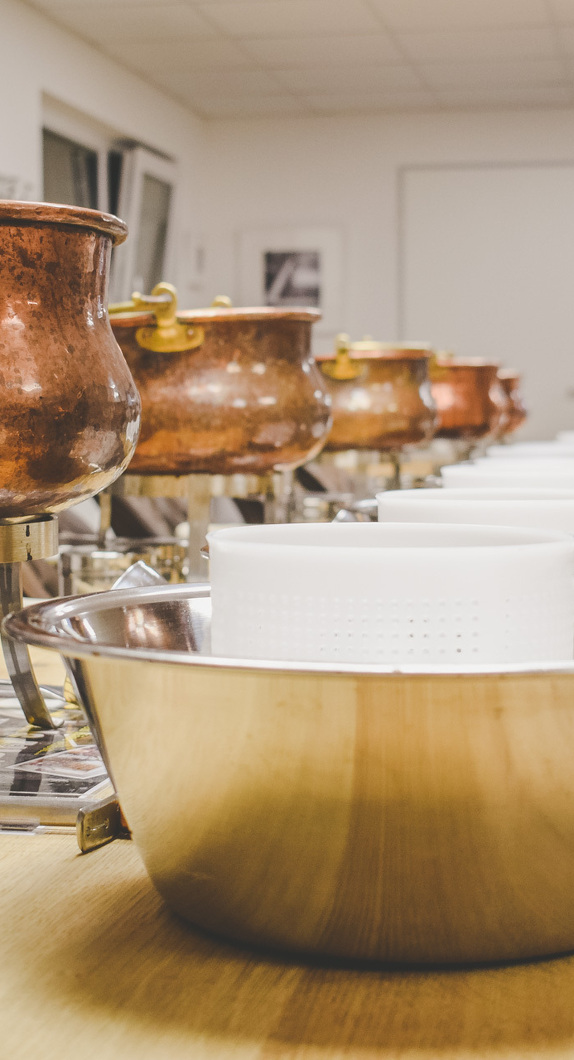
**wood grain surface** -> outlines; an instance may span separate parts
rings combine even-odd
[[[78,855],[72,836],[0,836],[0,1056],[14,1060],[123,1060],[235,1058],[329,1060],[342,1057],[383,1058],[574,1057],[574,957],[478,970],[402,972],[283,961],[217,942],[191,929],[171,915],[151,887],[132,843],[120,841],[87,856]]]
[[[476,969],[406,972],[280,959],[219,942],[190,928],[169,912],[153,889],[132,842],[118,841],[89,855],[80,856],[73,836],[0,836],[0,1060],[258,1060],[376,1060],[455,1058],[459,1060],[516,1060],[520,1058],[574,1058],[574,957]],[[46,653],[34,653],[40,681],[56,681],[62,672],[60,661]]]

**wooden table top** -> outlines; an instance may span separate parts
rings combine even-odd
[[[173,916],[151,886],[133,843],[119,840],[88,855],[80,855],[73,835],[1,835],[0,843],[0,1057],[12,1060],[136,1060],[332,1060],[351,1057],[366,1060],[403,1058],[464,1060],[574,1057],[574,956],[505,967],[459,970],[405,971],[335,967],[258,954],[202,935]],[[50,657],[37,657],[37,671],[42,681],[56,680],[58,671]]]

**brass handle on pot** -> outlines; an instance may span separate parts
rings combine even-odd
[[[174,286],[166,282],[160,282],[153,288],[151,295],[145,296],[137,292],[133,293],[131,302],[116,304],[109,307],[109,312],[112,314],[129,310],[151,311],[155,314],[156,322],[155,326],[140,327],[136,331],[136,340],[141,348],[157,353],[173,353],[184,352],[201,346],[204,340],[204,329],[200,326],[194,326],[182,323],[177,320],[177,293]]]
[[[433,382],[441,382],[450,377],[449,368],[451,364],[456,364],[456,359],[454,353],[449,350],[433,350],[430,357],[428,367],[430,377]]]
[[[339,334],[336,339],[336,358],[334,362],[332,361],[323,362],[320,366],[324,374],[335,380],[342,381],[355,379],[362,374],[363,369],[361,365],[352,359],[350,354],[351,346],[349,336],[345,334]]]

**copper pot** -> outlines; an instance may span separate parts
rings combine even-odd
[[[346,336],[339,336],[336,353],[320,355],[317,359],[330,389],[333,411],[333,425],[324,449],[332,451],[341,451],[350,449],[388,451],[425,442],[433,433],[436,419],[434,402],[431,393],[428,375],[429,348],[376,343],[370,340],[351,344]]]
[[[470,441],[496,435],[504,430],[507,415],[508,401],[498,377],[499,365],[478,359],[456,360],[449,355],[438,354],[433,358],[430,368],[431,387],[438,414],[437,436]]]
[[[57,512],[102,490],[125,468],[134,450],[139,426],[140,402],[132,377],[112,333],[106,310],[107,282],[111,247],[126,239],[126,224],[113,216],[86,209],[46,204],[0,202],[0,384],[1,430],[0,519],[26,518]]]
[[[112,326],[141,393],[142,404],[142,431],[129,471],[141,474],[258,473],[297,467],[315,456],[322,447],[330,425],[330,403],[326,386],[310,354],[311,326],[321,315],[314,309],[234,308],[224,303],[205,309],[175,313],[174,288],[159,284],[150,303],[171,293],[171,311],[166,300],[160,313],[128,314],[112,317]]]
[[[503,432],[503,436],[514,432],[524,423],[528,416],[528,412],[524,404],[520,390],[521,378],[520,373],[513,369],[501,369],[498,373],[499,380],[508,400],[507,417],[505,426]]]

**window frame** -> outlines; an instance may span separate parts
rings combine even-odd
[[[112,300],[121,302],[131,298],[133,291],[135,264],[144,181],[144,177],[148,175],[169,184],[172,190],[167,222],[162,279],[174,275],[174,246],[175,226],[174,222],[177,191],[177,166],[175,162],[140,146],[123,149],[122,174],[118,207],[119,216],[127,223],[130,238],[115,251],[111,280]]]

